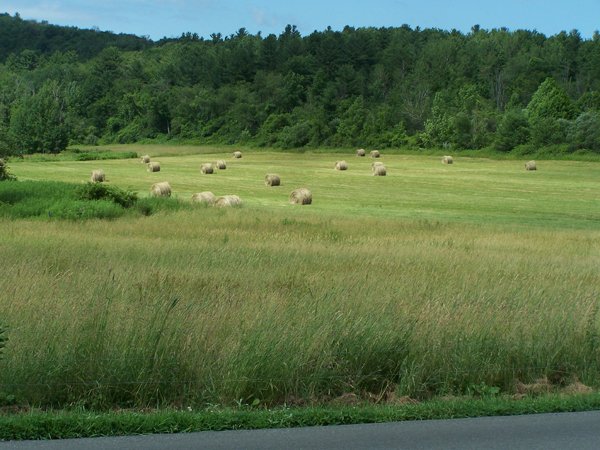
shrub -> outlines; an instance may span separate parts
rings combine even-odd
[[[8,172],[8,168],[4,159],[0,158],[0,181],[4,181],[13,180],[16,178]]]
[[[282,131],[279,138],[279,142],[282,147],[286,149],[305,147],[311,139],[311,124],[307,121],[303,121],[290,126],[286,126]]]
[[[94,183],[88,182],[80,187],[77,191],[77,198],[81,200],[109,200],[125,208],[131,208],[137,201],[137,196],[135,193],[124,190],[115,186],[107,185],[99,183]]]

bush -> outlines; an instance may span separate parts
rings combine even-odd
[[[138,199],[136,194],[117,187],[100,183],[93,183],[89,182],[79,187],[76,194],[78,199],[83,200],[109,200],[125,208],[130,208],[136,203]]]
[[[279,141],[280,145],[284,148],[287,149],[304,147],[310,142],[312,130],[310,123],[307,121],[303,121],[284,128],[280,134]]]
[[[9,173],[5,160],[0,158],[0,181],[16,180],[15,179],[15,177]]]

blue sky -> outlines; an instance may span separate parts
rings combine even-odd
[[[403,25],[449,29],[455,28],[467,32],[475,23],[484,28],[495,28],[504,26],[512,30],[520,28],[533,29],[548,35],[564,30],[578,29],[584,37],[590,38],[594,31],[600,29],[600,0],[478,0],[373,0],[369,1],[339,0],[285,0],[279,1],[269,0],[71,0],[0,0],[0,12],[19,13],[26,19],[46,20],[51,23],[137,34],[154,38],[178,36],[183,32],[190,31],[206,37],[217,31],[228,36],[244,26],[251,34],[262,30],[263,36],[272,33],[279,34],[287,23],[297,25],[302,34],[324,29],[329,25],[338,31],[345,26],[398,26]]]

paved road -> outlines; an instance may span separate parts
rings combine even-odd
[[[540,449],[548,450],[559,449],[596,450],[600,448],[600,411],[594,412],[569,413],[429,421],[401,422],[394,423],[245,431],[206,432],[183,434],[81,439],[53,441],[29,441],[0,443],[0,449],[65,450],[111,450],[116,449],[139,450],[170,449],[174,450],[193,449],[365,449],[442,449],[446,450],[491,449],[531,450]]]

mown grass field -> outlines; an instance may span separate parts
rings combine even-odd
[[[384,154],[381,159],[388,171],[387,177],[372,177],[371,171],[372,158],[356,158],[351,151],[347,155],[314,153],[296,154],[276,152],[246,152],[241,160],[232,159],[230,149],[156,146],[116,146],[117,151],[132,150],[140,154],[149,153],[162,165],[159,173],[149,173],[144,170],[145,166],[136,160],[121,160],[41,163],[37,162],[14,162],[12,171],[22,180],[54,180],[72,182],[87,181],[93,168],[103,168],[110,183],[148,195],[151,184],[157,181],[170,181],[175,198],[190,199],[193,192],[212,190],[216,195],[238,194],[250,209],[263,208],[264,212],[285,212],[296,209],[286,203],[291,189],[304,186],[311,188],[315,200],[309,212],[329,217],[356,216],[396,219],[447,221],[490,225],[501,224],[546,226],[552,228],[582,228],[597,229],[600,218],[600,164],[570,161],[543,161],[538,163],[539,171],[526,172],[521,161],[502,161],[459,157],[453,165],[442,165],[438,156],[422,157]],[[224,159],[228,164],[227,169],[211,175],[200,175],[200,163]],[[278,173],[282,179],[282,187],[266,188],[263,182],[265,173]],[[344,158],[349,164],[349,170],[341,172],[333,169],[335,161]],[[189,154],[194,149],[205,154]]]
[[[385,155],[381,158],[389,171],[386,177],[371,177],[371,159],[346,155],[350,170],[337,173],[332,167],[341,154],[299,154],[245,151],[243,159],[233,160],[228,149],[195,149],[204,154],[152,146],[131,149],[140,153],[160,154],[161,173],[148,173],[138,160],[11,162],[11,171],[21,180],[86,181],[93,168],[104,168],[110,183],[147,194],[153,181],[170,181],[175,196],[186,200],[198,191],[240,195],[245,205],[238,209],[195,208],[143,217],[81,221],[0,219],[2,267],[0,310],[10,338],[0,365],[0,392],[19,403],[59,406],[83,405],[98,408],[166,405],[319,403],[349,393],[381,402],[405,396],[421,399],[433,396],[514,392],[519,384],[546,377],[549,389],[561,388],[577,379],[590,386],[600,387],[600,163],[539,161],[537,172],[525,172],[522,162],[456,158],[454,166],[443,166],[437,157]],[[294,206],[286,202],[291,189],[308,186],[315,197],[311,206]],[[212,175],[199,174],[200,163],[225,158],[229,167]],[[280,174],[283,186],[268,189],[262,181],[268,171]]]

